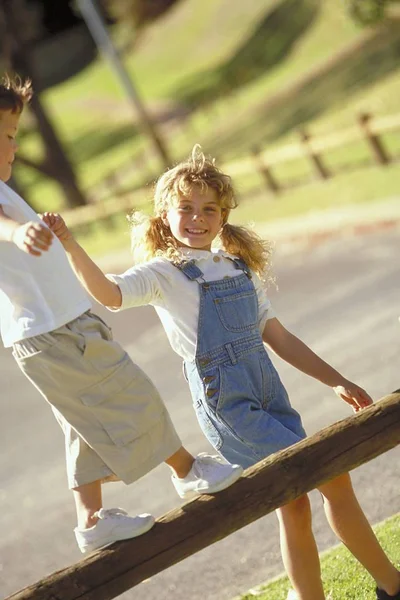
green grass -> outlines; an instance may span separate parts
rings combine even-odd
[[[296,125],[306,120],[313,131],[324,133],[352,123],[356,112],[362,109],[381,114],[398,111],[397,101],[400,91],[400,80],[398,76],[399,36],[397,30],[384,37],[381,42],[361,53],[340,68],[327,73],[296,97],[287,99],[272,111],[265,108],[265,101],[358,37],[362,31],[347,17],[343,2],[334,3],[323,0],[300,0],[293,9],[291,0],[249,0],[244,4],[238,0],[186,0],[178,3],[167,15],[146,30],[137,43],[134,51],[126,57],[126,64],[143,97],[155,115],[165,108],[179,113],[194,99],[198,101],[206,91],[207,103],[202,105],[189,117],[185,129],[170,121],[161,126],[173,159],[179,159],[198,140],[207,151],[225,160],[245,154],[254,141],[273,146],[293,139]],[[130,162],[124,186],[133,187],[145,179],[152,180],[162,168],[150,145],[137,128],[132,118],[132,110],[110,68],[103,59],[99,59],[77,76],[45,93],[43,97],[74,164],[83,188],[90,191],[112,170]],[[17,167],[15,172],[28,192],[30,201],[38,209],[61,209],[63,202],[60,188],[25,168]],[[35,159],[42,153],[37,133],[31,125],[21,144],[23,151]],[[294,163],[278,169],[282,176],[291,176],[308,168]],[[236,183],[247,192],[252,189],[256,176]],[[134,162],[138,155],[144,156],[141,165]],[[346,157],[338,153],[338,161]],[[295,9],[297,19],[291,19]]]
[[[330,593],[335,600],[375,600],[374,583],[371,578],[344,546],[338,546],[324,553],[321,558],[324,587],[327,597]],[[396,515],[375,527],[378,539],[388,555],[397,567],[400,567],[400,515]],[[241,600],[285,600],[290,584],[285,576],[241,596]]]
[[[380,197],[388,197],[398,195],[400,176],[398,165],[391,165],[385,168],[372,167],[351,173],[343,174],[325,182],[315,181],[309,185],[287,191],[278,196],[272,196],[269,192],[254,194],[253,198],[243,199],[241,205],[232,215],[232,221],[245,223],[250,221],[263,222],[283,218],[291,217],[315,210],[320,210],[352,204],[359,204],[362,211],[362,204],[374,202]]]

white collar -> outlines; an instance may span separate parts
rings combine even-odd
[[[180,250],[184,258],[197,261],[207,260],[216,255],[226,258],[231,259],[237,257],[230,254],[222,249],[218,248],[212,248],[211,251],[181,247]]]

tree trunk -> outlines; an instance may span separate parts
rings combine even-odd
[[[40,96],[37,92],[31,100],[30,107],[35,117],[45,148],[46,162],[50,167],[52,177],[60,186],[66,198],[67,206],[71,208],[87,204],[87,200],[80,189],[72,166],[64,151],[50,120],[40,100]],[[1,9],[3,20],[3,49],[6,59],[12,70],[22,77],[30,77],[35,91],[35,67],[30,58],[29,45],[25,43],[21,35],[20,26],[24,16],[20,14],[16,15],[16,8],[20,11],[22,7],[9,0],[5,0]]]
[[[61,187],[66,197],[68,208],[73,208],[87,204],[87,200],[80,189],[72,166],[69,160],[66,156],[52,125],[40,100],[39,94],[34,94],[30,103],[30,108],[34,115],[38,124],[45,147],[46,153],[46,160],[53,173],[53,177]]]

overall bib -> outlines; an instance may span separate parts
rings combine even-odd
[[[258,324],[258,299],[247,264],[238,259],[232,259],[237,269],[243,270],[240,275],[215,281],[206,282],[201,271],[192,260],[174,265],[190,280],[199,285],[200,300],[197,345],[195,359],[184,363],[184,371],[189,384],[198,421],[209,442],[229,461],[247,468],[269,455],[298,442],[306,436],[299,414],[291,407],[287,393],[265,349]]]

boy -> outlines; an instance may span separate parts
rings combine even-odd
[[[13,347],[13,355],[22,371],[49,403],[65,434],[68,483],[73,492],[78,520],[75,535],[79,548],[83,553],[147,532],[154,524],[154,518],[147,514],[132,517],[120,509],[107,509],[102,508],[101,483],[119,479],[128,485],[164,461],[171,467],[173,483],[180,497],[187,498],[197,494],[217,492],[229,486],[241,476],[242,467],[221,462],[219,458],[201,454],[195,458],[182,446],[161,398],[148,378],[113,339],[106,323],[90,311],[90,302],[70,266],[62,245],[29,206],[4,183],[10,178],[17,145],[15,139],[23,106],[32,96],[31,83],[5,77],[0,83],[0,326],[4,347]]]

